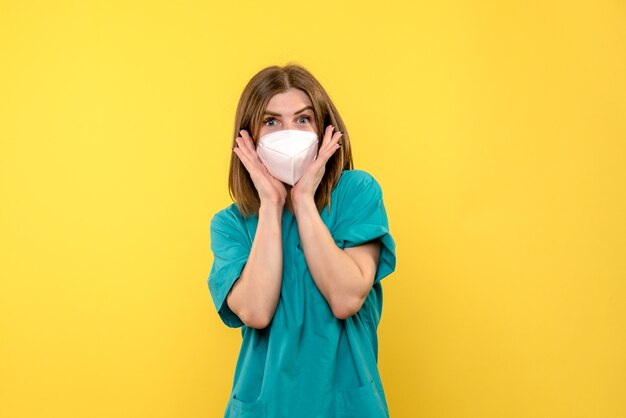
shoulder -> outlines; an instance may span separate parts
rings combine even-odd
[[[351,170],[344,170],[341,175],[336,187],[337,190],[341,193],[357,194],[364,193],[382,194],[381,186],[372,174],[364,170],[355,169]]]
[[[245,222],[243,217],[240,213],[236,204],[232,202],[232,204],[220,210],[216,213],[213,216],[210,223],[212,229],[221,229],[222,231],[227,230],[238,229],[242,227]]]

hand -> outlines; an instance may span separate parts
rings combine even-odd
[[[300,199],[305,198],[309,198],[313,199],[316,191],[324,175],[326,163],[339,147],[338,141],[343,134],[342,132],[337,132],[333,133],[334,126],[330,125],[326,128],[323,140],[316,159],[309,166],[303,175],[291,189],[291,199],[294,204]]]
[[[240,135],[236,139],[237,145],[233,150],[249,173],[260,198],[261,202],[277,206],[284,206],[287,195],[286,189],[283,183],[271,175],[263,163],[259,159],[253,140],[246,130],[241,130]]]

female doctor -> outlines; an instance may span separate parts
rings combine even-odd
[[[380,281],[396,269],[395,243],[390,233],[380,184],[367,171],[354,169],[348,132],[337,110],[325,90],[309,71],[299,65],[269,66],[257,73],[245,87],[237,107],[229,177],[229,191],[234,203],[214,214],[210,226],[211,249],[215,258],[207,281],[210,293],[220,318],[229,327],[242,327],[242,343],[224,416],[228,418],[377,418],[390,417],[377,365],[378,355],[377,328],[382,312],[382,289]]]

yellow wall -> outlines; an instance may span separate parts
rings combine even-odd
[[[296,62],[308,67],[328,89],[351,131],[356,167],[371,172],[382,185],[398,255],[397,272],[384,280],[385,302],[380,330],[380,368],[392,418],[626,417],[626,24],[624,1],[404,2],[273,2],[35,1],[0,1],[0,417],[197,418],[221,416],[229,393],[240,341],[240,331],[226,328],[215,313],[206,282],[212,261],[208,226],[213,213],[231,203],[226,185],[236,99],[250,77],[266,65]]]

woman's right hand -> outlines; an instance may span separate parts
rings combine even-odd
[[[249,173],[254,184],[257,190],[262,204],[268,204],[276,206],[284,206],[287,195],[287,191],[283,183],[270,174],[264,164],[260,161],[252,138],[246,130],[241,130],[239,135],[236,139],[237,145],[233,150]]]

